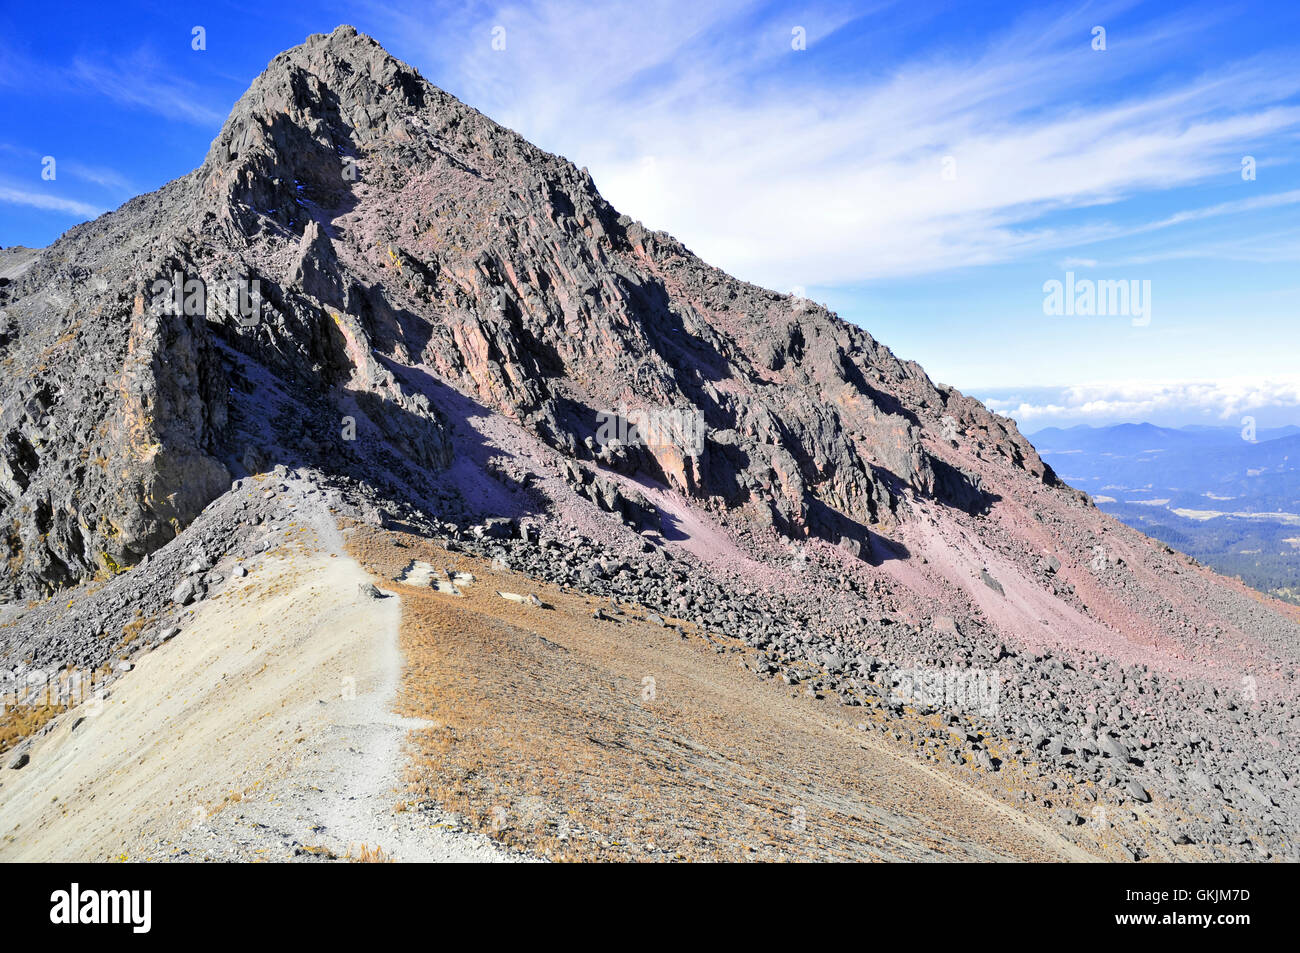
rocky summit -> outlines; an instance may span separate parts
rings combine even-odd
[[[0,674],[23,686],[24,672],[98,671],[118,693],[155,657],[194,661],[213,620],[271,558],[287,561],[305,525],[322,552],[357,561],[378,584],[345,582],[356,612],[387,612],[390,594],[402,596],[402,640],[438,629],[437,613],[485,614],[574,612],[575,623],[537,637],[548,645],[591,628],[588,650],[607,630],[649,645],[661,630],[730,660],[774,726],[799,716],[766,705],[826,706],[884,756],[932,766],[964,788],[993,794],[1057,856],[1139,859],[1296,859],[1300,610],[1261,596],[1117,522],[1059,479],[1015,426],[813,302],[740,282],[608,205],[585,169],[541,150],[431,84],[368,37],[344,26],[277,56],[240,99],[197,170],[66,234],[45,250],[0,249],[0,537],[4,550]],[[417,800],[492,839],[535,857],[555,848],[499,819],[511,810],[426,781]],[[41,778],[41,748],[65,730],[57,717],[10,740],[0,783],[0,837],[21,778]],[[618,826],[575,798],[563,809],[579,830]],[[562,848],[607,857],[618,838],[575,839]],[[859,856],[921,857],[911,846],[891,852],[862,832]],[[414,698],[413,643],[404,643],[403,697]],[[538,678],[563,695],[565,673],[537,662]],[[150,828],[151,845],[180,850],[176,833]],[[516,589],[483,599],[483,572]],[[970,853],[1010,856],[1020,835]],[[529,754],[562,765],[573,753],[559,747]],[[438,571],[438,560],[467,560],[459,578]],[[844,791],[853,787],[852,754],[844,760]],[[695,746],[741,744],[710,734]],[[425,609],[419,599],[461,600]]]

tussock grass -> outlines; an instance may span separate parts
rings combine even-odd
[[[345,859],[354,863],[391,863],[392,859],[381,847],[377,846],[373,848],[365,844],[351,845]]]
[[[66,706],[61,704],[43,704],[34,706],[20,705],[6,708],[0,712],[0,754],[14,747],[25,738],[30,736],[41,730],[49,721],[66,710]]]

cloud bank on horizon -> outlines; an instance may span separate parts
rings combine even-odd
[[[1085,384],[1058,388],[1010,388],[991,392],[982,398],[991,410],[1012,418],[1029,433],[1053,425],[1103,426],[1123,422],[1141,421],[1170,425],[1198,424],[1236,427],[1244,414],[1256,419],[1259,426],[1277,426],[1295,422],[1288,409],[1300,405],[1300,376],[1279,379],[1226,379],[1214,381],[1127,381]]]
[[[79,40],[0,41],[6,96],[54,97],[70,109],[97,110],[178,130],[173,176],[202,158],[178,145],[214,135],[227,106],[270,56],[309,33],[352,21],[439,85],[542,146],[588,167],[610,202],[650,226],[671,231],[707,260],[750,281],[822,300],[940,378],[984,397],[1010,385],[1064,390],[1110,377],[1117,399],[1026,402],[1020,412],[1050,420],[1092,405],[1137,414],[1171,401],[1198,415],[1205,400],[1235,401],[1229,380],[1284,378],[1300,345],[1295,318],[1300,309],[1300,173],[1293,160],[1300,137],[1300,16],[1290,3],[1263,3],[1240,9],[1191,4],[1176,10],[1134,2],[1002,5],[995,19],[981,4],[684,2],[580,2],[435,4],[368,0],[307,13],[266,3],[256,11],[219,5],[185,19],[138,15],[129,41],[98,48]],[[122,181],[160,182],[157,140],[148,159],[86,145],[75,158],[85,166],[125,165],[100,184],[70,175],[56,187],[20,174],[16,154],[44,155],[44,143],[14,141],[0,151],[0,210],[21,208],[62,230],[76,219],[121,202]],[[1070,271],[1083,280],[1150,281],[1151,319],[1139,328],[1113,315],[1046,313],[1043,286]],[[1168,380],[1163,398],[1125,399],[1127,380]],[[207,51],[191,50],[189,20],[206,25]],[[257,54],[234,60],[259,35]],[[8,123],[0,141],[22,138]]]

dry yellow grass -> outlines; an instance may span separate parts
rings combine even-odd
[[[37,698],[19,703],[16,695],[0,698],[0,754],[17,745],[20,741],[37,733],[58,715],[91,697],[109,672],[107,666],[97,670],[83,671],[76,669],[64,670],[43,686]]]
[[[358,847],[350,848],[349,852],[345,859],[355,863],[391,863],[392,859],[384,851],[381,847],[372,848],[367,845],[363,844]],[[307,851],[312,853],[323,852],[324,848],[306,848]]]
[[[354,556],[403,599],[401,640],[405,663],[398,699],[399,714],[433,720],[437,727],[415,731],[407,803],[437,802],[502,843],[561,860],[718,860],[1059,859],[1077,851],[1053,834],[969,793],[938,772],[881,750],[853,725],[868,715],[794,698],[740,668],[725,639],[682,638],[672,629],[653,625],[636,606],[623,606],[619,622],[592,619],[597,606],[611,612],[610,602],[532,580],[417,537],[353,526],[348,547]],[[412,559],[477,576],[459,598],[395,582]],[[536,594],[551,608],[541,609],[497,597],[496,590]]]
[[[9,707],[0,712],[0,754],[18,744],[22,739],[36,733],[57,715],[66,710],[66,706],[59,704],[43,704],[30,706],[24,705]]]
[[[138,638],[146,627],[154,621],[154,617],[145,618],[142,612],[137,610],[136,616],[123,627],[119,648],[127,646]]]

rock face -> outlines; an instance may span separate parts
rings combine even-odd
[[[424,81],[367,37],[344,27],[276,57],[236,106],[197,172],[66,234],[1,289],[4,406],[0,424],[0,530],[9,563],[5,595],[30,595],[130,565],[171,538],[236,477],[282,462],[306,461],[354,471],[380,469],[422,499],[423,476],[449,464],[448,422],[433,409],[429,396],[447,384],[526,427],[566,454],[623,473],[641,473],[703,502],[794,537],[818,536],[871,556],[871,527],[887,531],[899,517],[900,496],[916,493],[976,513],[993,499],[969,469],[945,453],[947,433],[979,433],[989,456],[1037,481],[1054,484],[1054,476],[1011,424],[895,357],[866,333],[807,302],[744,284],[704,264],[674,239],[622,217],[601,198],[587,172],[540,150]],[[614,427],[622,439],[602,440],[601,425]]]

